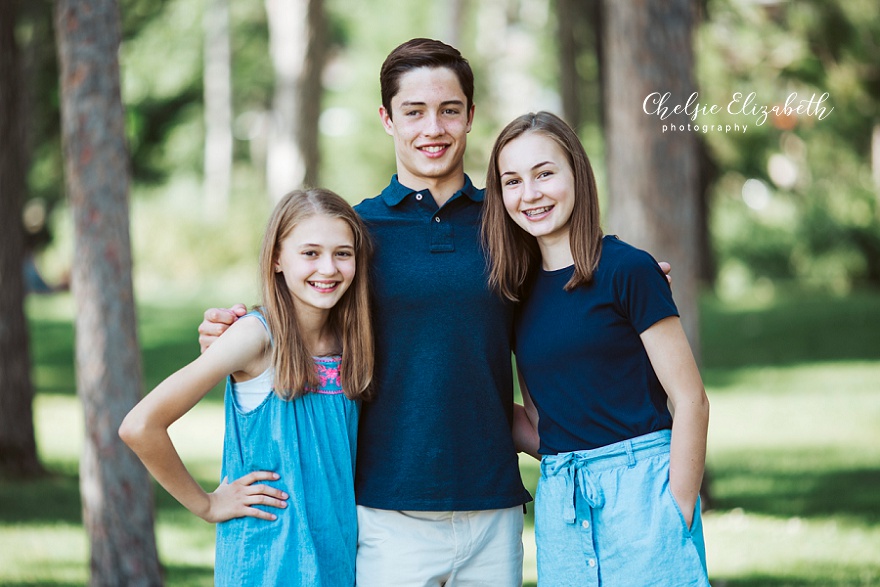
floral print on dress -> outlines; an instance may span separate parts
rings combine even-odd
[[[339,370],[341,357],[313,357],[317,373],[319,384],[317,389],[307,386],[305,391],[322,394],[339,394],[343,393]]]

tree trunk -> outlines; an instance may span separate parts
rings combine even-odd
[[[700,254],[698,236],[698,155],[695,134],[689,130],[662,133],[662,124],[687,125],[690,121],[686,115],[671,115],[664,121],[643,112],[643,103],[649,94],[670,92],[669,109],[678,104],[684,105],[694,90],[692,32],[695,16],[692,0],[673,0],[663,3],[641,0],[624,2],[605,0],[603,4],[603,66],[606,121],[605,128],[609,189],[609,212],[606,224],[609,233],[617,233],[625,240],[672,264],[675,296],[684,327],[695,355],[699,359],[698,278]]]
[[[871,141],[871,164],[872,174],[876,196],[880,203],[880,123],[874,124]]]
[[[698,259],[699,270],[697,276],[699,286],[711,285],[715,283],[717,269],[714,249],[710,232],[709,220],[711,213],[711,190],[718,176],[718,167],[705,140],[701,139],[697,141],[699,169],[697,225]]]
[[[603,116],[602,112],[601,43],[601,0],[556,0],[556,12],[558,32],[559,86],[563,117],[576,131],[580,131],[585,125],[602,124]]]
[[[229,20],[229,0],[207,0],[203,19],[204,33],[204,71],[203,75],[204,97],[205,147],[204,156],[204,200],[208,214],[223,216],[228,209],[230,193],[233,143],[232,130],[232,95]]]
[[[91,586],[142,586],[162,584],[154,533],[152,485],[144,468],[118,437],[117,430],[125,414],[140,399],[142,377],[136,328],[131,269],[128,196],[130,175],[119,81],[120,16],[116,0],[58,0],[56,7],[56,31],[60,65],[62,130],[67,192],[74,221],[74,253],[72,271],[72,286],[76,301],[76,348],[77,388],[84,410],[86,435],[80,468],[83,520],[90,539]]]
[[[22,212],[26,188],[26,144],[21,77],[21,64],[15,33],[19,4],[18,0],[6,0],[0,3],[0,115],[0,231],[4,243],[0,250],[0,476],[9,478],[36,476],[43,472],[37,455],[32,408],[34,391],[30,373],[29,338],[24,310],[25,288],[23,276],[25,252]]]
[[[440,29],[440,33],[437,38],[463,52],[462,48],[460,45],[463,39],[462,35],[466,20],[466,16],[468,11],[468,0],[448,0],[436,4],[434,8],[436,21]]]
[[[556,0],[556,10],[558,33],[559,83],[563,118],[578,133],[582,122],[581,85],[582,81],[577,68],[577,63],[581,48],[577,23],[583,10],[578,0]]]
[[[545,102],[542,88],[531,72],[540,50],[535,28],[524,24],[521,20],[518,0],[483,0],[476,4],[477,27],[480,32],[476,40],[477,49],[481,56],[486,73],[485,82],[488,91],[483,103],[477,104],[477,113],[483,124],[491,123],[496,128],[500,129],[516,117],[531,111],[540,110]]]
[[[275,74],[272,121],[268,139],[267,168],[267,183],[270,195],[274,200],[303,185],[313,186],[317,182],[319,165],[318,120],[321,112],[320,103],[322,93],[321,76],[326,55],[325,19],[322,0],[266,0],[269,28],[270,52]]]

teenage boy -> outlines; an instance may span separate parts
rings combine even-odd
[[[524,504],[531,499],[521,482],[511,429],[514,416],[511,357],[512,307],[489,289],[485,256],[478,237],[483,194],[464,173],[463,158],[474,115],[472,69],[457,49],[436,40],[413,39],[391,51],[380,72],[382,104],[378,111],[385,130],[393,138],[398,172],[381,194],[354,207],[370,228],[376,249],[371,265],[376,354],[375,399],[362,405],[355,481],[359,529],[356,573],[358,587],[520,586],[522,582],[522,533]],[[209,309],[198,331],[204,349],[246,310],[240,304],[229,310]],[[515,417],[525,417],[520,406]]]
[[[483,194],[464,173],[463,158],[474,115],[472,69],[457,49],[436,40],[413,39],[397,47],[385,60],[380,75],[382,102],[379,112],[383,126],[394,141],[397,173],[380,195],[355,206],[370,229],[375,245],[371,274],[376,342],[375,400],[362,405],[356,474],[359,531],[357,565],[358,587],[483,585],[497,587],[521,585],[523,505],[531,499],[520,479],[517,453],[511,434],[513,403],[511,356],[512,307],[488,288],[485,257],[478,238]],[[203,348],[244,310],[239,305],[231,311],[209,309],[199,330]]]

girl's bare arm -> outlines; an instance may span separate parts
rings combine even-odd
[[[185,467],[168,434],[168,427],[196,405],[219,381],[232,372],[251,373],[259,368],[268,347],[268,335],[257,319],[242,320],[230,328],[227,335],[217,341],[194,361],[167,378],[133,408],[123,421],[119,431],[120,437],[134,451],[157,481],[186,508],[207,521],[216,522],[243,516],[274,519],[274,515],[250,506],[260,504],[285,508],[287,495],[275,488],[257,483],[259,481],[277,479],[276,473],[266,471],[254,472],[230,483],[224,482],[212,493],[205,492]]]
[[[673,416],[672,436],[670,454],[670,488],[689,527],[692,522],[705,465],[709,409],[709,404],[696,363],[678,317],[669,317],[658,322],[641,334],[641,339],[660,382],[666,391],[672,406]]]

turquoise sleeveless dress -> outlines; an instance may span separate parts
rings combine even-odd
[[[288,493],[288,507],[284,509],[255,506],[277,514],[275,522],[248,517],[238,518],[217,524],[215,582],[216,586],[269,586],[352,587],[355,582],[355,561],[357,541],[357,517],[353,487],[359,402],[348,399],[342,392],[339,377],[339,356],[314,358],[320,381],[319,387],[292,401],[284,401],[271,391],[254,410],[243,412],[236,403],[231,378],[227,380],[225,396],[225,433],[221,476],[230,482],[250,472],[264,470],[278,472],[280,480],[262,483],[275,486]],[[258,313],[250,313],[265,324],[265,320]]]

